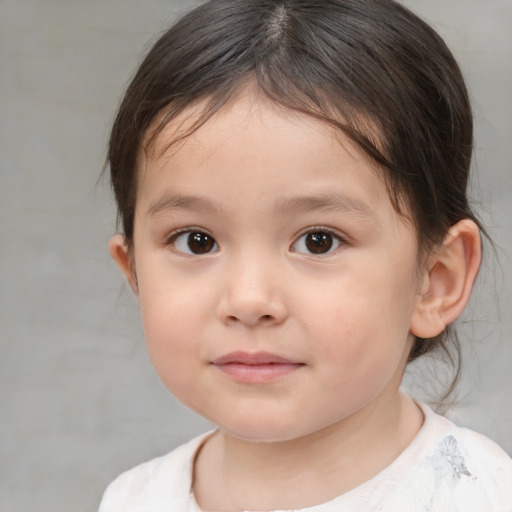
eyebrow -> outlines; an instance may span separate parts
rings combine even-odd
[[[322,211],[338,213],[353,213],[363,217],[375,218],[374,211],[364,202],[357,198],[352,197],[340,194],[320,194],[322,195],[293,197],[280,201],[276,206],[276,211],[282,211],[286,213],[291,212],[303,212]]]
[[[218,212],[221,208],[214,202],[205,198],[197,196],[171,195],[152,203],[148,208],[147,213],[149,216],[153,216],[162,211],[180,210],[191,211],[201,213],[212,214]]]
[[[288,214],[291,213],[320,211],[326,212],[343,213],[351,213],[368,218],[375,218],[373,210],[364,202],[356,198],[340,194],[321,194],[312,196],[301,196],[282,199],[276,201],[275,212]],[[201,213],[212,214],[218,213],[221,209],[220,205],[209,199],[198,196],[176,195],[171,195],[152,203],[147,210],[148,216],[153,216],[161,212],[176,210],[182,210]]]

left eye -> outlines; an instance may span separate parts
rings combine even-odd
[[[184,231],[186,232],[179,233],[173,237],[170,242],[174,247],[178,251],[185,254],[196,255],[202,255],[217,251],[218,247],[214,238],[204,232],[198,231]]]
[[[321,255],[329,253],[340,247],[343,243],[340,237],[328,231],[318,230],[303,234],[293,245],[291,249],[295,252],[317,255]]]

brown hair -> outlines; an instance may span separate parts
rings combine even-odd
[[[412,219],[417,230],[420,249],[427,250],[439,243],[453,224],[464,218],[473,219],[485,233],[469,205],[466,193],[472,150],[472,114],[464,81],[454,57],[436,32],[406,8],[391,0],[210,0],[188,13],[158,40],[142,63],[126,92],[113,126],[109,144],[108,161],[120,219],[128,242],[132,242],[137,183],[137,161],[150,125],[159,114],[164,114],[155,135],[194,102],[207,99],[207,107],[189,133],[196,129],[214,114],[249,80],[254,81],[267,97],[286,108],[313,116],[339,128],[381,168],[393,203],[399,213]],[[410,355],[410,361],[437,348],[445,351],[459,374],[459,343],[453,335],[455,351],[449,350],[446,332],[436,338],[416,340]]]

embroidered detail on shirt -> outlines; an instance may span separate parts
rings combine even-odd
[[[469,471],[465,463],[465,459],[459,449],[457,441],[453,435],[449,435],[442,440],[439,444],[437,450],[442,459],[449,464],[453,472],[453,477],[460,479],[462,474],[474,479],[473,475]]]

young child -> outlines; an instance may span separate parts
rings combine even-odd
[[[497,445],[480,435],[455,425],[399,390],[406,363],[434,350],[449,351],[447,331],[467,303],[480,265],[482,228],[468,205],[466,192],[472,149],[472,116],[460,70],[440,37],[414,14],[391,0],[212,0],[193,10],[161,37],[146,57],[127,91],[112,129],[108,159],[124,233],[113,236],[109,250],[138,298],[150,356],[160,378],[173,395],[217,426],[216,430],[124,474],[108,487],[100,507],[100,512],[261,511],[437,511],[486,512],[512,511],[512,461]]]

